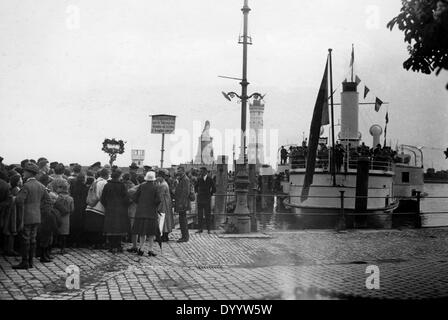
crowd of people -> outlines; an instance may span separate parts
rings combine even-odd
[[[85,247],[93,249],[106,249],[115,254],[123,252],[122,241],[132,242],[132,247],[126,250],[141,256],[145,254],[143,246],[148,243],[148,256],[156,256],[153,246],[155,241],[159,243],[169,241],[175,223],[174,216],[178,214],[181,233],[180,243],[189,241],[187,215],[191,210],[191,202],[197,200],[198,232],[203,232],[205,215],[205,227],[211,233],[211,197],[216,190],[214,182],[206,168],[201,168],[199,175],[193,172],[186,173],[184,167],[179,166],[174,174],[165,169],[155,170],[145,165],[143,172],[139,174],[139,167],[133,162],[129,168],[129,172],[123,173],[119,167],[97,162],[84,170],[81,165],[74,163],[67,166],[57,162],[50,162],[45,158],[23,160],[20,165],[5,165],[0,156],[0,225],[1,241],[4,256],[21,256],[21,262],[12,268],[19,269],[27,269],[33,267],[33,259],[37,256],[43,264],[52,261],[52,248],[59,248],[59,254],[65,254],[67,247]]]
[[[338,141],[335,146],[334,151],[334,159],[336,172],[341,172],[342,168],[356,168],[356,164],[355,161],[360,157],[367,157],[371,159],[375,169],[379,169],[386,168],[388,163],[401,161],[396,151],[387,146],[382,147],[380,143],[375,148],[369,148],[363,141],[358,147],[353,147],[350,143],[345,147]],[[282,145],[280,152],[281,165],[287,164],[289,158],[289,163],[295,168],[306,168],[308,149],[306,141],[304,141],[301,146],[290,146],[289,151]],[[326,144],[320,143],[317,148],[316,161],[316,167],[327,169],[329,168],[329,157],[331,153],[332,147],[328,148]]]

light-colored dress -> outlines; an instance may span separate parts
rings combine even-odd
[[[172,203],[171,199],[170,190],[168,184],[164,179],[158,186],[158,192],[161,202],[158,208],[159,212],[165,213],[165,218],[163,230],[164,233],[171,233],[174,227],[174,216],[172,210]]]

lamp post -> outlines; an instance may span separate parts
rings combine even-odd
[[[247,112],[247,101],[252,98],[259,99],[263,99],[262,95],[258,93],[254,93],[248,96],[247,92],[247,88],[249,84],[247,80],[247,53],[248,45],[251,44],[251,40],[248,36],[248,15],[251,10],[248,5],[248,0],[244,0],[244,5],[242,10],[244,18],[244,32],[242,37],[240,37],[239,43],[243,45],[243,61],[242,78],[240,83],[241,87],[241,95],[234,92],[222,93],[227,100],[231,101],[231,99],[236,97],[241,100],[241,145],[240,156],[237,162],[237,173],[235,177],[235,184],[236,202],[235,215],[230,219],[232,227],[232,232],[239,233],[250,233],[251,229],[250,224],[250,218],[247,199],[249,182],[247,163],[246,146],[246,134]]]

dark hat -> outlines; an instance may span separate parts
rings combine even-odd
[[[40,162],[44,162],[49,163],[49,161],[44,157],[40,157],[42,158],[39,158],[37,162],[40,163]]]
[[[145,165],[142,167],[146,170],[150,170],[153,168],[151,166]]]
[[[0,156],[0,164],[4,159],[4,158]]]
[[[21,161],[21,167],[24,168],[25,166],[29,161],[29,159],[25,159]]]
[[[11,169],[9,170],[8,171],[8,175],[10,178],[16,175],[20,176],[20,175],[16,170],[12,169]]]
[[[30,159],[29,162],[31,162],[35,164],[37,164],[36,160],[32,159]]]
[[[131,162],[133,163],[128,167],[131,169],[135,169],[135,170],[139,169],[139,168],[135,162]]]
[[[30,162],[26,164],[24,170],[32,173],[37,174],[39,173],[39,169],[37,165],[31,162]]]
[[[101,162],[97,161],[99,162],[95,162],[95,163],[90,166],[92,167],[101,167]]]
[[[22,175],[24,170],[23,169],[22,167],[17,167],[13,170],[17,171],[20,175]]]
[[[58,162],[51,162],[50,164],[50,168],[53,169],[58,165]]]
[[[168,170],[166,169],[159,169],[158,172],[158,174],[164,177],[168,177],[170,175]]]

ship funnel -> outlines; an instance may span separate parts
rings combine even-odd
[[[341,96],[341,131],[339,135],[340,141],[343,146],[348,146],[349,144],[353,147],[358,147],[361,136],[358,130],[359,97],[357,90],[357,82],[342,82],[343,90]]]
[[[372,147],[375,148],[379,143],[380,145],[380,136],[382,135],[383,131],[382,127],[380,125],[376,124],[375,124],[371,126],[369,130],[370,133],[373,137],[373,143]]]

